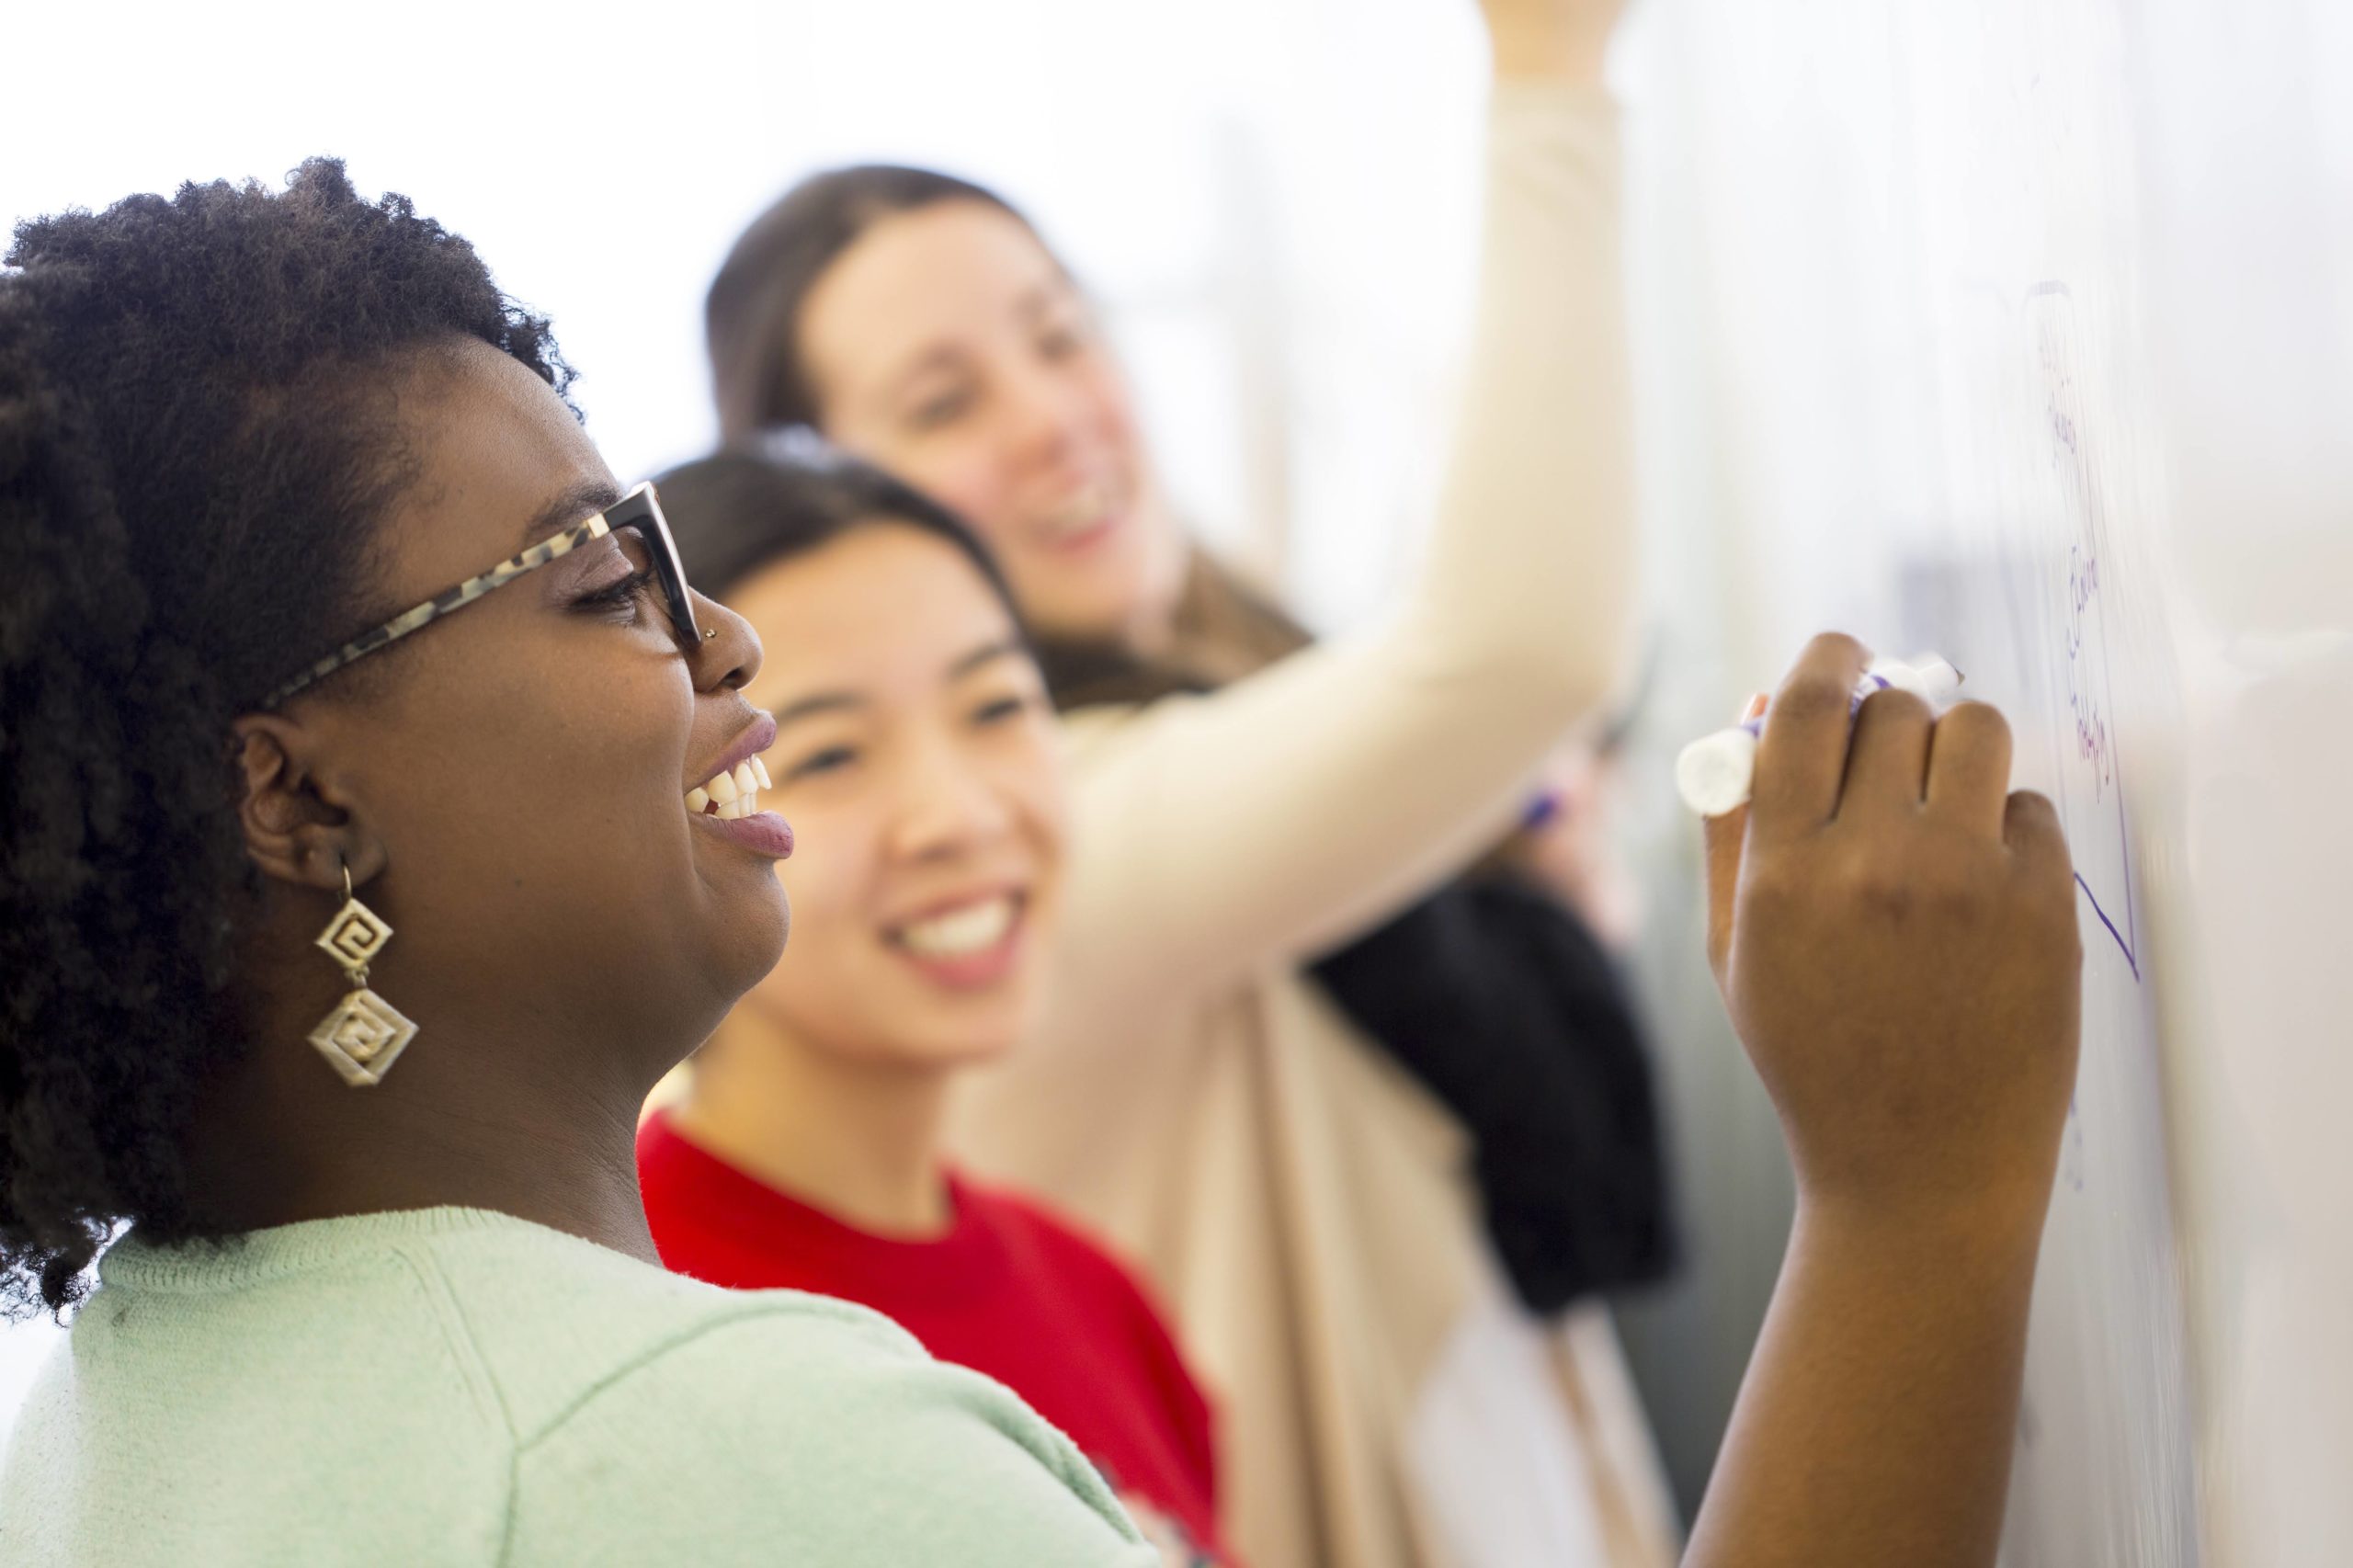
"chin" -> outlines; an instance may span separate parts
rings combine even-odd
[[[1041,612],[1033,618],[1041,631],[1086,642],[1125,641],[1154,618],[1158,608],[1140,579],[1132,579],[1108,585],[1097,583],[1056,585],[1051,596],[1040,596]]]
[[[1039,563],[1017,588],[1035,624],[1045,632],[1079,640],[1120,639],[1169,607],[1182,586],[1182,574],[1158,571],[1154,553],[1140,537],[1125,548],[1086,565],[1060,561]]]
[[[727,994],[724,1010],[730,1010],[745,995],[759,986],[777,968],[787,949],[791,920],[790,905],[780,884],[770,877],[768,896],[725,921],[722,933],[713,938],[710,949],[725,964],[719,982]]]
[[[908,1038],[925,1041],[918,1054],[926,1067],[958,1072],[988,1068],[1007,1060],[1018,1048],[1022,1034],[1017,1025],[1009,1026],[993,1022],[978,1026],[967,1018],[951,1024],[937,1023],[926,1028],[910,1031]]]

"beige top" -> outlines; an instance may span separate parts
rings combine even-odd
[[[1426,566],[1399,612],[1379,627],[1300,653],[1215,693],[1073,721],[1077,826],[1050,1017],[1015,1061],[972,1085],[956,1140],[975,1167],[1042,1191],[1106,1233],[1154,1276],[1222,1408],[1222,1481],[1233,1540],[1256,1568],[1526,1568],[1529,1564],[1644,1568],[1671,1560],[1671,1525],[1650,1443],[1605,1315],[1589,1309],[1550,1332],[1517,1309],[1486,1244],[1460,1127],[1304,980],[1299,967],[1426,892],[1501,835],[1539,760],[1609,691],[1628,636],[1634,550],[1614,109],[1599,93],[1505,84],[1491,105],[1483,272],[1462,418]]]

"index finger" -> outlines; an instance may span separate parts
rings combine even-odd
[[[1852,696],[1869,664],[1870,653],[1854,638],[1839,633],[1824,633],[1810,641],[1773,699],[1757,747],[1752,790],[1750,830],[1760,841],[1797,834],[1826,823],[1836,812],[1849,744]]]

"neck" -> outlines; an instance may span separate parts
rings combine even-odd
[[[812,1046],[749,1005],[739,1007],[695,1059],[688,1096],[673,1114],[676,1126],[697,1143],[753,1176],[861,1229],[905,1240],[943,1235],[953,1223],[941,1147],[948,1075],[944,1069],[862,1061]]]
[[[192,1218],[204,1229],[229,1232],[380,1211],[460,1205],[503,1212],[587,1239],[648,1263],[658,1263],[639,1196],[634,1158],[635,1112],[650,1085],[624,1064],[632,1052],[583,1037],[577,1028],[531,1039],[520,1019],[470,1026],[445,1017],[420,1034],[379,1085],[354,1088],[343,1083],[303,1039],[311,1003],[260,1022],[252,1049],[207,1090],[187,1145]]]

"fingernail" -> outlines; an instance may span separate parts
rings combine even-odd
[[[1739,721],[1744,722],[1762,717],[1768,705],[1768,696],[1763,693],[1756,693],[1751,695],[1745,705]]]

